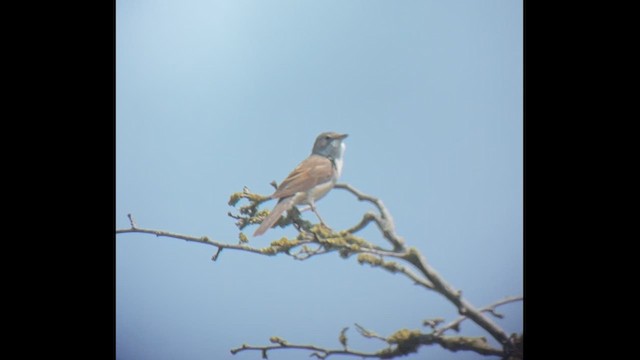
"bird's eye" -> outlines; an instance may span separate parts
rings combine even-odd
[[[325,138],[327,141],[332,139],[331,138],[328,134],[326,137],[325,135]]]

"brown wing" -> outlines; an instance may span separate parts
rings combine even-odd
[[[331,180],[333,176],[334,172],[333,164],[328,158],[317,155],[311,155],[297,166],[279,186],[271,198],[281,198],[290,196],[302,191],[306,191],[317,185]]]

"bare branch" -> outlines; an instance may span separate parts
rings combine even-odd
[[[133,215],[129,213],[128,215],[127,213],[127,216],[130,222],[131,228],[133,229],[137,228],[137,226],[132,216]]]
[[[363,216],[362,220],[357,224],[350,228],[346,230],[345,231],[353,234],[365,228],[370,222],[374,220],[376,216],[373,212],[368,212],[363,215]]]
[[[498,314],[495,313],[495,308],[502,305],[523,300],[523,296],[512,296],[498,301],[479,310],[481,312],[491,312],[494,316]],[[449,330],[459,331],[459,327],[460,323],[467,319],[467,316],[462,316],[447,324],[442,327],[437,329],[433,334],[438,336]],[[502,318],[502,315],[496,317]]]
[[[264,357],[267,351],[272,350],[293,349],[313,351],[311,355],[321,359],[325,359],[332,355],[350,355],[365,358],[383,358],[376,353],[370,353],[355,351],[344,349],[329,349],[320,347],[313,345],[290,344],[286,343],[285,344],[265,346],[255,346],[243,344],[241,347],[232,349],[229,351],[234,355],[239,352],[247,350],[257,350],[262,352]]]
[[[374,267],[381,267],[390,272],[395,273],[400,272],[402,273],[414,281],[414,283],[425,287],[433,290],[434,288],[433,284],[428,280],[421,277],[405,267],[395,262],[384,261],[383,257],[379,254],[367,252],[362,251],[358,256],[358,262],[361,264],[368,264]],[[373,254],[378,255],[378,257],[371,255]]]
[[[380,249],[380,248],[350,234],[346,233],[336,233],[319,230],[319,227],[311,227],[312,233],[301,233],[297,239],[292,239],[282,238],[271,243],[269,247],[259,248],[251,247],[241,240],[239,244],[232,244],[224,243],[212,240],[205,236],[199,237],[175,233],[162,230],[141,228],[137,227],[126,229],[117,229],[115,234],[134,233],[142,233],[155,235],[158,237],[167,237],[205,244],[217,247],[218,251],[211,259],[215,261],[220,253],[221,249],[229,249],[245,251],[262,255],[275,255],[279,253],[283,253],[291,256],[298,260],[304,260],[312,256],[324,254],[335,251],[339,251],[343,250],[355,253],[369,253],[381,256],[391,256],[398,257],[398,254]],[[304,246],[310,244],[317,244],[320,246],[315,250],[304,249]],[[297,247],[302,247],[297,253],[291,254],[290,250]]]
[[[383,337],[372,331],[367,329],[356,323],[355,325],[357,330],[363,337],[368,338],[372,338],[381,340],[386,342],[388,338]]]
[[[363,193],[348,184],[342,183],[337,183],[334,187],[339,189],[343,189],[348,191],[355,195],[360,201],[367,201],[374,204],[378,209],[381,215],[379,217],[372,213],[367,217],[372,217],[372,220],[375,220],[384,237],[393,245],[396,251],[403,251],[405,247],[405,243],[403,238],[396,234],[394,221],[390,213],[381,200],[375,197]]]
[[[469,302],[463,298],[461,291],[457,291],[442,278],[426,261],[419,251],[414,248],[410,248],[404,257],[404,259],[414,265],[434,286],[434,290],[443,295],[458,308],[460,315],[470,318],[477,324],[488,332],[499,342],[505,347],[510,346],[509,336],[496,324],[492,320],[485,316]]]
[[[364,352],[346,349],[346,341],[340,340],[344,347],[343,349],[335,349],[325,348],[314,345],[292,344],[278,337],[271,337],[270,342],[278,345],[261,346],[243,345],[238,348],[231,349],[232,354],[247,350],[261,351],[265,359],[267,351],[274,350],[291,349],[306,350],[314,352],[309,356],[314,356],[320,359],[325,359],[333,355],[348,355],[367,358],[389,359],[417,352],[419,346],[436,344],[452,351],[472,351],[480,354],[500,356],[505,355],[502,350],[491,347],[484,337],[438,336],[431,334],[424,334],[417,330],[402,329],[385,338],[356,324],[359,333],[366,338],[374,338],[386,342],[389,346],[375,352]],[[342,337],[347,328],[344,328],[341,333]]]
[[[184,240],[214,246],[218,248],[217,253],[211,258],[214,262],[218,257],[222,249],[231,249],[245,251],[265,255],[275,255],[279,253],[288,251],[288,247],[309,243],[309,241],[300,241],[296,243],[290,242],[287,244],[282,239],[277,242],[273,242],[270,247],[260,248],[256,248],[243,244],[228,244],[210,240],[207,236],[198,237],[180,234],[159,230],[139,228],[132,228],[128,229],[120,229],[116,230],[116,234],[133,233],[142,233],[155,235],[158,237],[166,237]]]
[[[428,326],[435,330],[440,323],[444,322],[444,319],[442,318],[436,318],[432,319],[427,319],[423,321],[423,326]]]
[[[211,259],[212,261],[216,261],[218,257],[223,249],[223,247],[218,247],[218,248],[217,252],[213,255]]]
[[[503,350],[494,348],[488,344],[486,338],[482,337],[445,336],[430,337],[424,335],[434,343],[439,345],[446,349],[453,351],[472,351],[484,355],[489,355],[500,356],[504,355]],[[427,340],[421,344],[426,345],[430,344]]]
[[[462,291],[453,289],[430,265],[417,249],[405,247],[404,239],[397,234],[392,216],[380,199],[363,193],[348,184],[336,184],[336,188],[349,191],[361,201],[368,201],[376,207],[379,214],[370,211],[364,214],[360,222],[346,230],[335,232],[321,225],[314,225],[302,219],[298,211],[290,211],[276,223],[280,226],[294,225],[299,233],[297,237],[291,239],[284,237],[271,243],[269,247],[255,248],[247,245],[248,239],[243,233],[239,234],[240,244],[224,244],[205,237],[195,237],[158,230],[138,228],[132,216],[128,215],[131,228],[116,230],[116,233],[145,233],[197,242],[217,247],[217,251],[212,260],[216,260],[223,249],[240,250],[265,255],[287,254],[297,260],[305,260],[311,257],[336,252],[345,258],[358,253],[358,263],[382,268],[393,273],[400,273],[411,279],[414,283],[438,292],[456,306],[461,316],[443,327],[437,328],[443,320],[437,319],[423,323],[433,329],[432,334],[423,334],[418,331],[401,330],[386,339],[355,324],[362,336],[384,340],[391,346],[375,353],[364,353],[347,350],[345,328],[339,337],[344,349],[327,349],[311,345],[292,345],[278,338],[272,338],[273,346],[244,346],[232,350],[232,354],[245,350],[260,350],[265,359],[269,350],[290,348],[314,351],[311,355],[323,359],[331,355],[353,355],[363,357],[389,358],[413,352],[421,345],[437,344],[452,351],[468,350],[487,355],[500,355],[517,353],[523,344],[521,338],[510,337],[484,313],[490,313],[499,318],[503,316],[494,310],[501,305],[522,300],[522,296],[506,298],[483,308],[478,309],[462,297]],[[232,195],[228,203],[234,207],[242,198],[249,200],[249,205],[240,207],[238,215],[228,214],[237,220],[236,224],[241,230],[248,225],[257,224],[268,214],[268,210],[258,210],[259,205],[271,197],[251,193],[246,186],[243,191]],[[487,344],[486,339],[457,336],[442,336],[449,329],[458,330],[459,324],[469,318],[484,329],[502,345],[504,349],[494,349]],[[394,248],[389,250],[377,246],[354,234],[362,230],[374,221],[382,235]],[[420,273],[416,273],[397,261],[388,261],[387,257],[410,263]]]
[[[318,247],[314,249],[311,249],[305,245],[303,245],[300,250],[299,249],[296,253],[290,254],[294,259],[303,261],[313,256],[325,254],[329,252],[322,245],[318,245]]]

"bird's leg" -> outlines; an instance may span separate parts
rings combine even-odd
[[[318,218],[320,222],[320,224],[328,228],[328,227],[323,220],[319,213],[317,212],[315,204],[312,200],[309,205],[309,207],[314,213]]]
[[[320,222],[321,226],[328,229],[328,230],[332,231],[325,223],[324,221],[318,212],[316,208],[314,199],[313,198],[310,194],[307,194],[307,197],[305,203],[309,206],[299,211],[305,211],[310,209],[310,210],[314,212]]]
[[[316,210],[314,206],[312,209],[311,207],[311,209],[315,214],[318,218],[320,222],[323,226],[327,226],[326,225],[323,220],[319,214]]]

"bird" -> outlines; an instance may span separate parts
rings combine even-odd
[[[324,132],[317,136],[310,155],[298,165],[276,189],[274,193],[268,197],[272,199],[278,199],[278,202],[254,233],[254,237],[262,235],[276,223],[283,212],[288,210],[297,205],[309,205],[308,209],[312,210],[318,218],[321,224],[325,224],[316,209],[315,202],[324,197],[334,186],[341,175],[344,162],[344,154],[346,146],[343,140],[349,135],[332,132]]]

